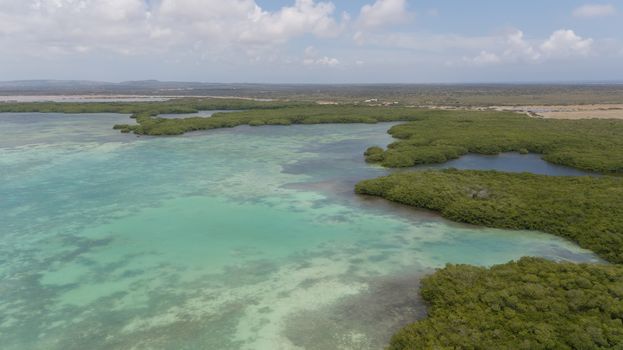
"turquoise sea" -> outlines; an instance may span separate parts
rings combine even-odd
[[[593,254],[565,240],[544,233],[489,229],[452,223],[432,214],[352,194],[355,181],[387,174],[388,170],[364,163],[362,153],[370,145],[386,145],[392,141],[385,131],[393,124],[245,127],[193,133],[184,136],[153,138],[118,133],[110,128],[116,123],[127,123],[128,116],[109,114],[0,114],[0,342],[2,349],[254,349],[381,349],[394,331],[426,314],[417,292],[420,277],[447,263],[467,263],[487,266],[528,255],[575,261],[599,261]]]

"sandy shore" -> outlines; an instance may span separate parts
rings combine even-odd
[[[589,105],[535,105],[513,106],[462,107],[452,106],[433,106],[429,105],[421,106],[411,106],[414,107],[419,107],[435,109],[440,109],[455,110],[459,109],[480,110],[512,111],[526,114],[532,117],[559,119],[590,119],[594,118],[599,119],[623,119],[623,104],[591,104]]]
[[[533,116],[540,116],[545,118],[562,119],[587,119],[591,118],[608,119],[623,119],[623,104],[596,104],[592,105],[557,105],[547,106],[541,105],[519,106],[497,106],[491,107],[497,110],[511,110],[513,111],[529,113]]]

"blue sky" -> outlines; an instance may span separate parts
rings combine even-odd
[[[317,83],[376,83],[623,81],[623,0],[597,2],[550,0],[501,1],[487,0],[454,1],[410,0],[364,0],[340,1],[287,0],[0,0],[0,80],[39,79],[76,79],[115,81],[149,79],[220,82]]]

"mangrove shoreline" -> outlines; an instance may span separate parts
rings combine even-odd
[[[595,252],[614,265],[558,263],[534,258],[526,258],[488,269],[464,265],[448,265],[423,280],[421,294],[429,304],[429,317],[404,328],[394,336],[389,349],[448,348],[561,348],[610,348],[623,343],[623,235],[623,178],[609,176],[595,177],[560,177],[480,171],[443,170],[406,172],[360,182],[356,187],[356,193],[377,196],[419,208],[431,209],[452,220],[491,227],[543,231],[570,239]],[[322,105],[292,101],[265,102],[235,99],[181,99],[159,102],[105,103],[1,103],[0,112],[91,113],[128,113],[138,123],[115,125],[115,130],[142,135],[178,135],[188,132],[246,125],[254,126],[295,124],[407,122],[391,128],[389,132],[397,141],[384,148],[375,145],[365,152],[366,161],[394,168],[409,167],[420,164],[441,163],[468,153],[497,154],[502,152],[539,153],[548,162],[609,174],[623,174],[623,121],[607,120],[543,120],[509,112],[423,109],[398,106]],[[241,110],[237,112],[216,114],[209,118],[195,117],[175,119],[159,118],[159,114],[191,114],[201,110]]]

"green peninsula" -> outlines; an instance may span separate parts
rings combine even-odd
[[[438,111],[416,121],[392,127],[388,132],[399,141],[393,143],[383,152],[377,148],[370,149],[367,153],[367,161],[378,162],[387,167],[409,167],[420,164],[433,163],[441,163],[468,153],[489,154],[497,154],[503,152],[538,153],[543,155],[543,159],[550,162],[586,170],[612,173],[623,172],[623,121],[590,119],[578,120],[560,120],[535,118],[520,114],[485,111]]]
[[[559,177],[521,173],[506,173],[491,171],[462,171],[450,169],[441,171],[420,171],[398,173],[375,179],[362,181],[356,185],[356,193],[378,196],[397,202],[420,208],[434,210],[450,220],[490,227],[544,231],[573,240],[583,247],[592,250],[605,259],[617,263],[623,263],[623,177]]]

